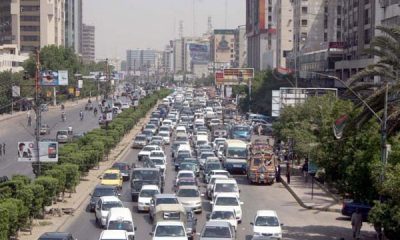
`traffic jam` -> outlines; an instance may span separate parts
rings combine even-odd
[[[101,176],[101,184],[97,185],[90,197],[89,209],[94,214],[97,227],[102,229],[99,240],[148,239],[158,240],[163,239],[173,240],[200,239],[238,239],[237,234],[241,231],[242,219],[246,204],[241,199],[241,183],[237,182],[238,177],[246,179],[246,184],[275,184],[277,163],[273,153],[272,138],[258,135],[271,135],[271,122],[267,117],[257,114],[240,115],[233,100],[222,100],[217,97],[214,88],[177,88],[174,93],[162,100],[132,142],[131,148],[138,151],[136,158],[131,163],[117,162]],[[251,239],[282,239],[282,225],[276,212],[270,209],[258,209],[251,223],[252,235]],[[152,229],[145,237],[137,237],[137,232],[142,226],[135,221],[140,216],[145,216]],[[123,188],[130,193],[130,200],[134,207],[125,207],[120,195]],[[203,222],[198,219],[207,219]]]

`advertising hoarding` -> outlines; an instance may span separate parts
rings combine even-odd
[[[59,70],[58,73],[58,85],[60,85],[67,86],[68,84],[68,71],[66,70]]]
[[[58,162],[58,144],[57,142],[47,141],[45,142],[39,142],[39,154],[40,162]]]
[[[209,50],[209,46],[206,44],[193,43],[189,43],[188,46],[189,53],[191,62],[191,64],[207,64],[209,61],[210,57]]]
[[[78,88],[81,89],[83,88],[83,80],[78,80]]]
[[[217,71],[215,74],[215,83],[216,85],[220,85],[224,84],[224,75],[223,71]]]
[[[58,160],[58,144],[57,142],[49,141],[45,141],[43,142],[39,142],[39,161],[42,162],[57,162]],[[36,148],[35,144],[32,140],[31,142],[18,142],[17,151],[18,159],[17,157],[18,162],[32,162],[37,161],[38,151]]]
[[[230,68],[228,69],[224,69],[223,72],[223,84],[226,85],[232,85],[249,84],[250,79],[254,78],[254,69],[252,68]]]
[[[12,86],[12,97],[20,97],[20,87],[18,86]]]
[[[61,71],[42,71],[41,73],[40,84],[43,86],[51,86],[68,85],[68,71],[64,70],[59,70]]]

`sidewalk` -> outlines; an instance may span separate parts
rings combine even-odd
[[[316,180],[313,181],[311,176],[308,176],[308,180],[307,182],[300,169],[296,166],[291,169],[290,184],[287,183],[286,172],[286,165],[282,164],[282,170],[281,175],[282,183],[288,190],[302,207],[307,209],[311,209],[323,211],[334,212],[341,212],[342,205],[340,202],[339,197],[332,194],[322,187],[320,183],[316,182]]]

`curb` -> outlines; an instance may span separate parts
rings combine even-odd
[[[318,181],[314,181],[314,183],[318,185],[323,191],[329,195],[338,203],[342,202],[341,199],[334,194],[329,191],[326,187],[326,186],[319,182]]]
[[[17,111],[19,112],[15,112],[12,114],[7,114],[8,116],[3,117],[5,118],[0,119],[0,123],[1,122],[17,117],[22,115],[26,113],[26,111]]]
[[[317,207],[306,205],[301,199],[292,189],[282,177],[280,182],[284,185],[284,186],[291,194],[295,199],[300,206],[306,209],[311,210],[315,210],[327,212],[334,212],[338,213],[342,212],[338,209],[333,209],[329,207]]]

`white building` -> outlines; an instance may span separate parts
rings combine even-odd
[[[40,46],[41,48],[48,45],[52,45],[63,46],[65,38],[65,0],[40,0]]]
[[[0,72],[6,71],[10,71],[15,72],[23,71],[22,64],[23,62],[29,58],[29,54],[25,54],[21,55],[16,44],[6,44],[0,46]]]

